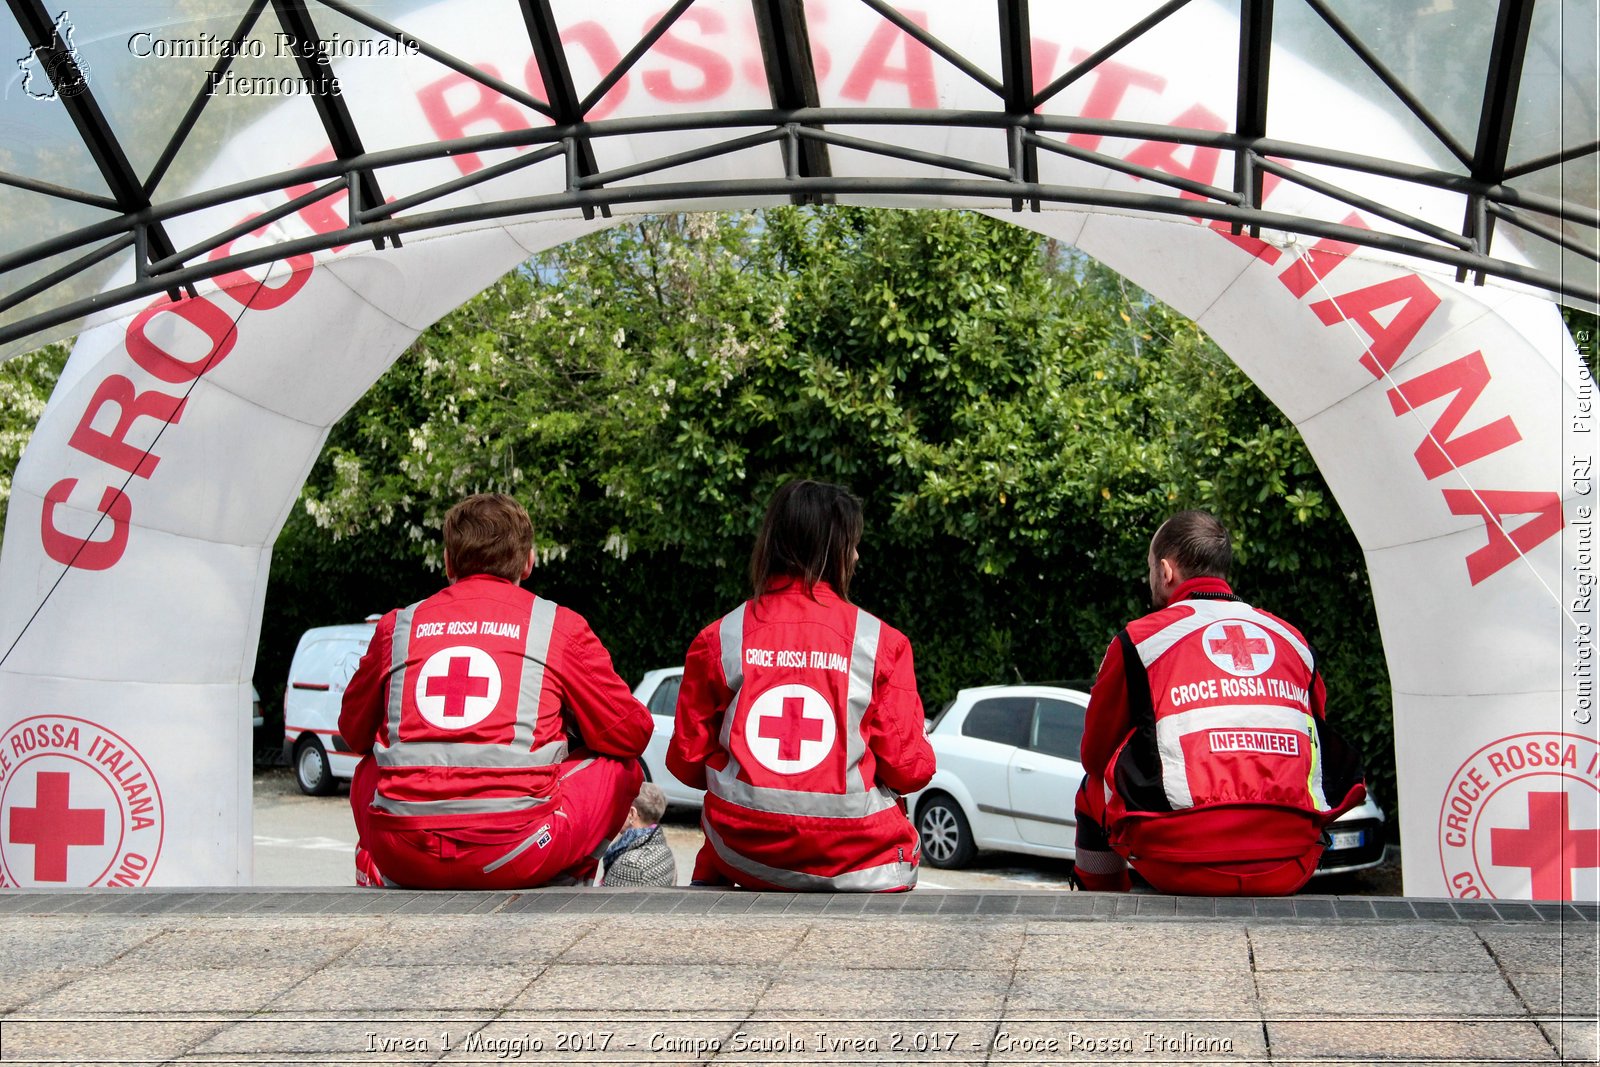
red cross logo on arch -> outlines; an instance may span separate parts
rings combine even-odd
[[[138,886],[148,884],[159,858],[164,834],[164,812],[159,788],[148,763],[123,737],[90,720],[64,715],[38,715],[18,721],[0,737],[0,749],[10,758],[10,767],[0,771],[0,885],[30,887]]]
[[[761,694],[750,707],[745,722],[745,740],[750,753],[760,765],[779,774],[792,775],[806,772],[818,766],[833,750],[838,735],[833,709],[821,694],[807,686],[799,684],[787,684],[772,688]]]
[[[1251,677],[1259,675],[1271,668],[1276,659],[1276,646],[1270,631],[1250,621],[1238,619],[1224,619],[1206,626],[1202,636],[1202,647],[1209,659],[1228,674],[1240,677]]]
[[[426,660],[418,674],[414,692],[418,710],[427,722],[441,730],[462,730],[477,725],[490,715],[498,704],[502,688],[501,674],[492,656],[482,649],[469,646],[453,646],[435,652]]]
[[[1537,732],[1512,735],[1483,746],[1463,763],[1451,780],[1441,806],[1439,826],[1440,857],[1448,892],[1454,897],[1549,900],[1600,900],[1600,748],[1594,738],[1578,734]]]

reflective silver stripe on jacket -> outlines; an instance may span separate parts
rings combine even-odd
[[[549,798],[539,797],[460,798],[429,801],[400,801],[385,796],[380,792],[375,792],[372,805],[375,809],[402,816],[453,815],[471,815],[525,811],[547,803]]]
[[[771,867],[737,853],[728,847],[707,821],[703,819],[702,826],[707,840],[722,861],[731,867],[769,884],[790,890],[815,891],[871,892],[913,888],[917,881],[917,866],[907,861],[898,861],[831,876],[824,876]]]
[[[845,734],[847,763],[844,794],[809,792],[755,786],[739,778],[740,767],[731,747],[731,730],[742,689],[743,625],[745,605],[723,618],[720,627],[723,674],[734,694],[722,718],[720,741],[729,761],[721,770],[708,770],[708,787],[717,797],[744,808],[771,813],[829,818],[862,819],[897,805],[895,794],[881,785],[868,788],[858,770],[865,753],[864,718],[871,699],[881,621],[859,608],[851,654],[847,699]]]
[[[375,760],[382,767],[457,767],[523,769],[546,768],[560,763],[567,757],[568,747],[564,738],[547,744],[532,752],[521,751],[506,745],[435,741],[423,742],[405,742],[395,745],[374,747]]]

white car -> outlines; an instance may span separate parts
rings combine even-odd
[[[674,731],[675,709],[683,672],[682,667],[649,670],[634,691],[634,696],[650,710],[654,726],[653,732],[642,758],[647,778],[661,788],[670,804],[695,808],[702,807],[704,792],[680,782],[666,767],[665,756]]]
[[[344,691],[375,631],[376,616],[363,623],[311,628],[301,636],[291,664],[284,697],[284,752],[303,794],[321,796],[332,794],[340,780],[350,779],[360,758],[349,751],[338,732],[338,720]]]
[[[1089,695],[1081,690],[1041,684],[988,686],[963,690],[931,722],[928,728],[938,770],[927,787],[907,798],[921,839],[923,859],[932,867],[951,868],[969,865],[980,848],[1068,859],[1075,858],[1074,798],[1084,774],[1079,755]],[[1375,866],[1383,860],[1385,815],[1371,799],[1342,817],[1330,829],[1331,842],[1319,865],[1317,875],[1351,871]]]

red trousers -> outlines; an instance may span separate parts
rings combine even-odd
[[[604,757],[573,758],[563,764],[555,798],[527,812],[449,820],[442,817],[397,816],[372,808],[378,768],[369,754],[360,761],[351,783],[351,801],[358,837],[356,856],[356,884],[432,889],[494,890],[538,887],[546,884],[592,881],[599,855],[621,827],[644,779],[638,760],[621,761]]]
[[[1129,860],[1109,840],[1104,826],[1105,816],[1104,786],[1086,776],[1077,794],[1075,806],[1078,860],[1075,873],[1080,885],[1086,890],[1126,892],[1130,887],[1127,863],[1159,893],[1174,895],[1223,896],[1279,896],[1293,894],[1303,887],[1314,873],[1324,848],[1319,841],[1302,854],[1289,857],[1226,862],[1210,861],[1185,862],[1136,856]]]

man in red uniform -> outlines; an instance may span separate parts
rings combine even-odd
[[[1108,647],[1091,694],[1080,757],[1087,773],[1077,796],[1076,878],[1086,890],[1128,890],[1128,863],[1159,892],[1210,895],[1279,895],[1296,892],[1312,875],[1324,849],[1324,827],[1366,796],[1358,757],[1325,723],[1325,690],[1313,654],[1301,634],[1288,623],[1239,601],[1225,581],[1232,562],[1228,532],[1208,513],[1190,510],[1171,517],[1157,532],[1148,551],[1149,583],[1157,610],[1126,627]]]
[[[343,697],[339,731],[352,751],[363,755],[352,780],[351,799],[358,835],[357,884],[472,889],[519,888],[592,877],[597,852],[619,829],[643,779],[637,758],[652,735],[652,719],[614,670],[608,653],[581,616],[518,587],[533,571],[533,530],[526,511],[510,496],[470,496],[451,509],[444,522],[445,571],[452,584],[427,599],[384,616]]]

